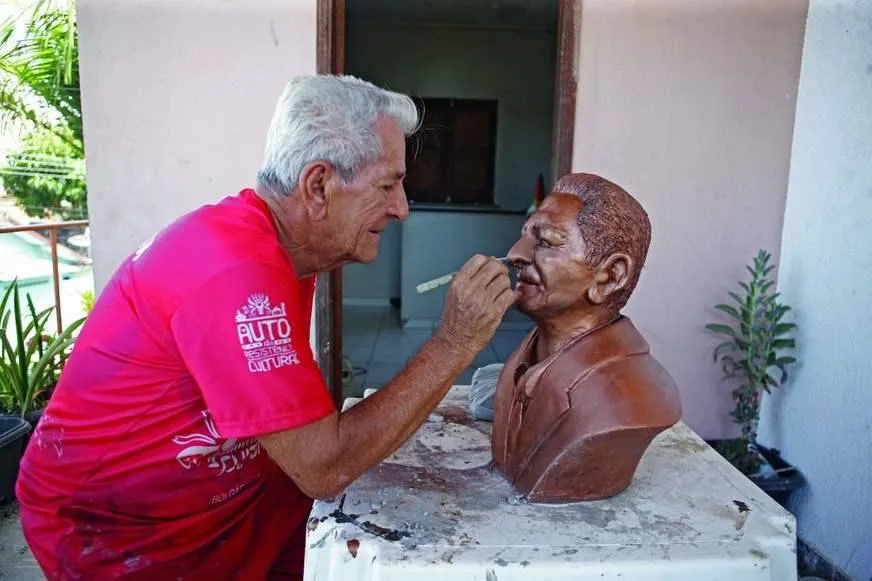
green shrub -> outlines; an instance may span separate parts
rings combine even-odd
[[[30,296],[26,294],[26,306],[22,301],[17,281],[15,279],[0,298],[0,411],[17,414],[22,416],[41,407],[48,398],[58,379],[63,360],[69,352],[75,340],[74,334],[84,322],[84,317],[72,323],[58,335],[53,335],[45,328],[54,307],[37,312]]]

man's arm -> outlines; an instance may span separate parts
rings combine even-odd
[[[434,337],[424,345],[403,371],[384,387],[342,414],[335,412],[326,418],[303,427],[263,437],[261,442],[271,456],[306,495],[314,498],[329,498],[338,494],[360,475],[401,446],[424,421],[448,391],[456,378],[474,358],[468,353],[459,350],[440,338]]]
[[[299,428],[259,437],[269,454],[304,493],[313,498],[329,498],[338,494],[362,474],[399,448],[420,426],[445,395],[457,377],[473,360],[476,354],[487,345],[506,310],[514,301],[505,266],[493,260],[477,255],[460,271],[449,289],[440,329],[421,349],[390,383],[343,414],[334,413],[323,419]]]

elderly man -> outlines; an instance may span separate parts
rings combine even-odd
[[[300,578],[306,519],[313,498],[330,498],[409,439],[492,335],[513,299],[506,268],[494,259],[475,255],[461,270],[450,287],[438,331],[384,389],[342,415],[334,408],[308,343],[315,274],[352,262],[371,262],[376,258],[380,235],[390,220],[409,216],[404,190],[405,138],[419,127],[416,108],[409,98],[349,77],[313,76],[293,79],[282,95],[269,130],[264,161],[255,190],[246,190],[182,217],[149,240],[120,266],[91,313],[23,460],[17,489],[25,538],[49,579],[112,578],[206,580]]]

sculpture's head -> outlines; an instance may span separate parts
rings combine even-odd
[[[596,314],[605,320],[619,313],[630,297],[637,283],[646,258],[651,236],[651,228],[647,213],[633,197],[619,186],[596,175],[579,173],[565,176],[556,183],[553,189],[523,227],[521,237],[509,252],[509,259],[518,272],[518,284],[516,288],[517,309],[538,321],[550,319],[556,316],[585,316]]]

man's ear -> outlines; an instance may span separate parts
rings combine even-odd
[[[308,164],[304,167],[299,179],[298,188],[301,200],[311,219],[319,220],[326,218],[330,193],[329,185],[334,174],[334,170],[329,163],[322,161],[316,161]]]
[[[598,267],[595,277],[595,282],[588,290],[588,299],[593,304],[602,304],[607,302],[612,294],[627,287],[633,275],[635,266],[631,257],[623,253],[613,253]]]

